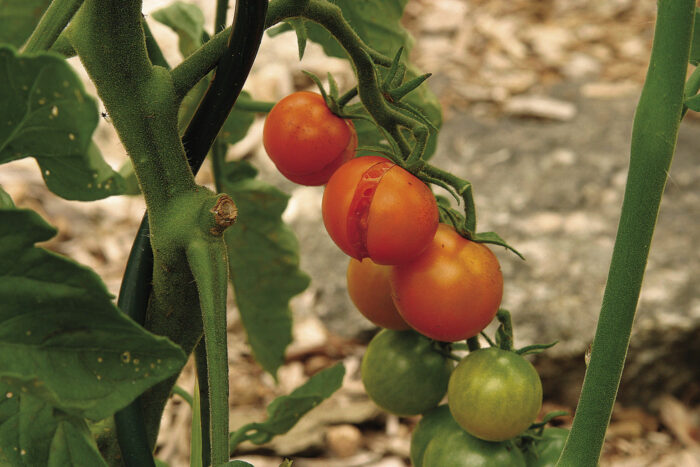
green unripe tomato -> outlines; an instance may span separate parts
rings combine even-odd
[[[412,432],[410,448],[410,459],[414,467],[422,467],[423,456],[428,444],[433,438],[440,437],[444,434],[457,430],[462,430],[454,420],[449,410],[448,406],[444,404],[424,413],[419,423]]]
[[[459,425],[472,435],[487,441],[503,441],[516,436],[528,428],[539,412],[542,402],[542,387],[538,373],[532,365],[521,356],[514,352],[493,347],[474,351],[461,360],[455,369],[450,379],[448,391],[448,403],[451,413]]]
[[[378,333],[369,344],[362,361],[361,370],[362,380],[368,395],[378,406],[391,413],[403,416],[420,414],[436,406],[445,395],[453,364],[450,360],[436,351],[429,339],[413,331],[396,331],[385,329]]]
[[[453,422],[447,429],[439,432],[428,444],[425,450],[420,467],[526,467],[525,459],[521,451],[511,442],[490,442],[484,441],[470,435]]]

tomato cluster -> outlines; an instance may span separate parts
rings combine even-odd
[[[514,351],[493,347],[472,351],[455,366],[449,343],[476,337],[496,316],[503,293],[503,279],[498,260],[486,245],[466,239],[451,226],[439,223],[438,205],[430,188],[421,180],[389,159],[375,156],[354,157],[358,139],[352,123],[332,114],[321,95],[301,92],[281,100],[270,112],[264,127],[265,149],[282,174],[291,180],[304,185],[325,185],[321,211],[327,232],[340,249],[351,257],[347,272],[348,295],[364,317],[384,329],[372,339],[362,360],[361,375],[367,394],[379,407],[401,416],[424,414],[412,437],[411,456],[414,465],[427,467],[472,465],[505,466],[527,465],[523,454],[511,440],[529,428],[541,408],[542,386],[534,366]],[[447,394],[447,405],[437,407]]]

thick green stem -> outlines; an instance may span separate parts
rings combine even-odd
[[[211,460],[207,465],[218,465],[227,462],[229,458],[228,449],[229,422],[228,411],[228,395],[229,397],[226,316],[226,300],[228,267],[223,241],[223,237],[214,240],[194,239],[187,248],[187,258],[197,284],[204,327],[209,392]]]
[[[70,40],[90,75],[120,137],[132,161],[148,207],[153,232],[168,202],[177,194],[195,190],[194,178],[186,160],[184,150],[177,131],[177,100],[168,71],[161,67],[152,66],[146,50],[145,38],[141,22],[141,3],[137,1],[88,0],[79,11],[70,27]]]
[[[228,8],[229,0],[217,0],[216,12],[215,16],[214,33],[225,29],[227,23],[226,20]]]
[[[590,360],[570,436],[558,464],[562,466],[593,466],[597,465],[621,377],[649,250],[661,200],[676,143],[683,103],[683,92],[693,28],[694,0],[659,0],[657,21],[649,68],[634,120],[629,171],[618,231]]]
[[[84,1],[82,0],[53,0],[47,9],[36,27],[25,44],[23,51],[25,53],[29,53],[49,50],[64,29],[68,24]]]
[[[181,98],[185,96],[200,80],[216,67],[217,63],[222,55],[226,52],[227,48],[228,40],[231,34],[231,28],[227,28],[219,32],[175,67],[171,72],[172,79],[176,94]]]
[[[199,394],[200,408],[200,422],[202,429],[201,443],[202,465],[207,465],[209,461],[211,452],[210,435],[208,428],[210,425],[210,412],[209,395],[208,374],[207,357],[205,341],[201,340],[194,351],[197,376],[197,382],[196,387]]]

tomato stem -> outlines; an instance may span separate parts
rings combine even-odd
[[[633,127],[629,170],[621,214],[604,296],[589,363],[570,435],[557,466],[596,466],[598,462],[619,384],[627,352],[639,294],[661,200],[675,148],[683,108],[684,86],[693,31],[695,0],[661,0],[657,2],[658,14],[648,72],[635,115]]]
[[[30,53],[44,51],[50,49],[66,26],[82,4],[84,0],[53,0],[42,16],[38,24],[28,39],[23,49],[23,53]],[[8,9],[12,7],[7,6]]]

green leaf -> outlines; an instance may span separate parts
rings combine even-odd
[[[222,190],[233,198],[238,208],[238,222],[224,233],[229,256],[230,278],[235,291],[235,297],[248,338],[256,359],[266,371],[275,376],[278,367],[283,363],[285,349],[291,341],[291,315],[288,304],[290,298],[304,290],[309,284],[309,277],[299,270],[298,242],[294,234],[280,219],[287,204],[288,196],[274,187],[252,178],[256,172],[247,161],[236,161],[227,164]]]
[[[177,1],[164,8],[152,12],[153,19],[169,27],[178,35],[179,43],[179,49],[183,57],[187,57],[201,46],[204,29],[204,16],[200,8],[193,4]]]
[[[85,91],[78,77],[65,60],[51,53],[44,53],[28,56],[17,55],[13,49],[0,46],[0,81],[6,84],[0,88],[0,164],[30,156],[36,158],[48,187],[56,194],[67,199],[80,200],[94,200],[121,193],[124,187],[123,179],[108,166],[90,140],[98,120],[97,104]]]
[[[0,186],[0,209],[5,209],[14,208],[15,206],[13,201],[9,194]]]
[[[254,467],[253,465],[247,462],[239,460],[233,460],[224,464],[220,464],[216,467]]]
[[[234,144],[243,139],[246,135],[255,118],[255,114],[252,112],[244,111],[240,110],[234,105],[218,136],[220,138],[228,144]],[[249,93],[245,91],[241,91],[239,98],[250,99],[251,97]]]
[[[119,170],[119,174],[120,174],[124,181],[125,188],[123,194],[128,195],[140,195],[141,192],[131,159],[127,159],[122,165]]]
[[[126,193],[127,182],[122,175],[114,171],[103,159],[99,149],[92,141],[85,154],[57,158],[53,157],[35,157],[41,169],[42,175],[47,186],[52,192],[66,199],[85,201],[104,198],[113,195]]]
[[[693,36],[691,42],[691,47],[689,59],[689,63],[697,67],[700,63],[700,8],[695,7]]]
[[[392,57],[401,46],[405,46],[407,56],[413,41],[408,32],[400,23],[407,0],[328,0],[341,8],[343,16],[362,39],[369,45],[378,51]],[[327,55],[342,58],[348,58],[345,51],[329,32],[317,24],[308,24],[308,37],[321,45]]]
[[[76,467],[88,467],[107,466],[107,464],[101,456],[93,439],[89,438],[89,433],[86,426],[81,429],[68,421],[64,421],[59,423],[58,427],[51,443],[48,467],[61,467],[70,465]]]
[[[163,337],[150,334],[117,309],[100,278],[91,270],[55,253],[33,246],[35,242],[45,241],[54,236],[55,230],[33,211],[16,209],[0,209],[0,353],[0,383],[8,385],[13,392],[32,395],[67,413],[95,420],[104,419],[125,406],[146,389],[177,372],[187,359],[181,349]]]
[[[230,451],[235,450],[236,445],[246,439],[256,444],[262,444],[270,441],[273,437],[287,432],[308,412],[330,396],[341,387],[345,372],[345,367],[341,362],[318,373],[288,395],[278,397],[267,406],[268,418],[264,423],[252,423],[244,426],[230,435]]]
[[[51,2],[51,0],[0,0],[0,43],[7,43],[19,48],[24,43],[38,23],[45,10]]]
[[[0,384],[0,465],[11,465],[84,466],[106,466],[83,419],[69,416],[42,400],[26,393],[13,392],[9,385]]]

